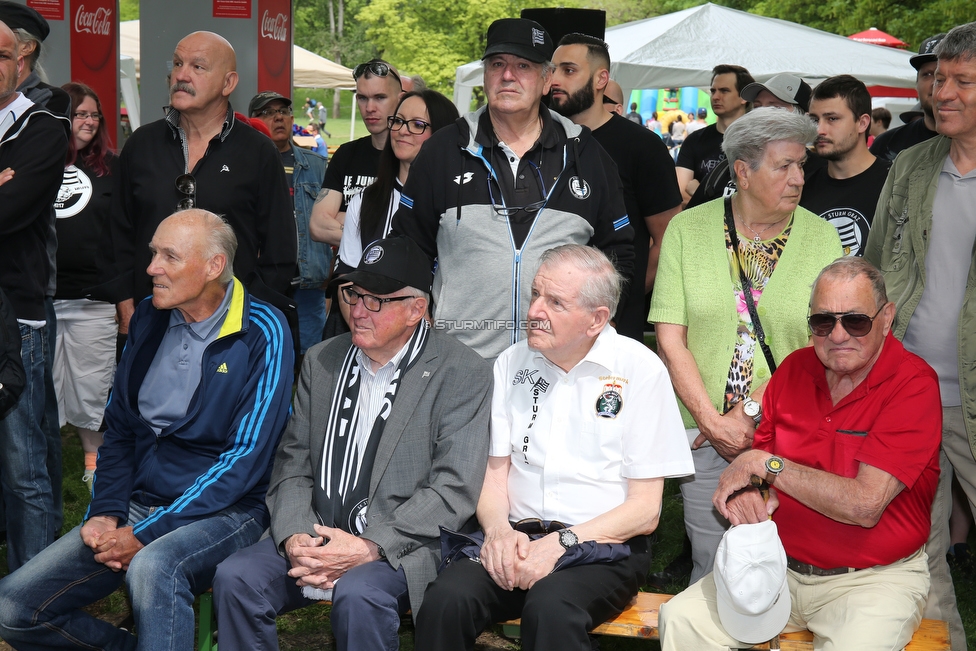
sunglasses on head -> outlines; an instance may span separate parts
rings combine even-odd
[[[867,335],[873,329],[873,321],[885,306],[881,306],[874,316],[858,313],[821,313],[811,314],[808,318],[808,323],[813,336],[824,337],[829,336],[833,331],[838,320],[846,332],[852,336],[859,337]]]
[[[379,77],[386,77],[391,74],[399,83],[401,80],[397,72],[386,62],[378,60],[372,60],[355,66],[353,73],[354,80],[357,80],[368,72],[371,75]]]

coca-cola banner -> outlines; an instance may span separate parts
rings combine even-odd
[[[118,31],[117,0],[75,0],[71,5],[70,49],[71,53],[71,79],[86,84],[94,89],[100,100],[103,116],[100,128],[106,130],[114,147],[116,142],[119,106],[118,101]]]
[[[259,31],[258,36],[258,92],[270,90],[275,91],[287,97],[291,96],[292,51],[291,0],[258,0]]]
[[[64,20],[65,0],[27,0],[26,4],[37,11],[40,15],[49,20]]]

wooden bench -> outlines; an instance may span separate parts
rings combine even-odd
[[[639,593],[628,609],[615,618],[596,627],[592,632],[596,634],[631,638],[659,640],[658,619],[660,605],[671,599],[673,595],[649,593]],[[905,649],[909,651],[950,651],[950,646],[947,622],[925,619]],[[773,640],[750,648],[757,651],[761,650],[778,649],[782,651],[807,651],[813,649],[813,636],[808,630],[782,634]],[[519,636],[520,620],[516,619],[503,623],[503,635],[513,638]]]
[[[653,640],[659,640],[658,619],[660,605],[671,599],[673,595],[651,593],[639,593],[628,609],[615,618],[600,625],[593,630],[594,634]],[[909,644],[905,647],[905,651],[951,651],[947,622],[924,619]],[[217,645],[213,639],[214,625],[212,593],[208,592],[199,596],[199,623],[197,642],[197,651],[217,651]],[[752,651],[778,650],[783,651],[813,651],[813,635],[808,631],[780,634],[772,641],[748,648]],[[503,633],[506,637],[515,638],[519,637],[520,620],[516,619],[503,623]]]

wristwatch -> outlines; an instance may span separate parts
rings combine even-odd
[[[768,458],[765,462],[766,474],[766,481],[769,485],[773,484],[775,480],[785,467],[785,460],[781,457],[773,455]]]
[[[762,416],[762,409],[761,404],[750,397],[746,397],[743,401],[743,411],[745,415],[753,419],[757,425],[760,423]]]
[[[563,529],[558,532],[559,543],[565,548],[569,549],[578,544],[579,544],[579,539],[577,535],[569,529]]]

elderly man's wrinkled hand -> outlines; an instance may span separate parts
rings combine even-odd
[[[753,475],[761,477],[766,476],[765,461],[770,454],[762,450],[750,450],[736,457],[720,476],[719,483],[712,500],[714,505],[724,517],[728,517],[728,509],[726,504],[730,496],[737,491],[751,485],[751,479]]]
[[[529,552],[530,541],[527,535],[523,533],[510,528],[503,528],[499,530],[490,530],[485,532],[485,541],[481,549],[480,562],[498,586],[506,590],[513,590],[517,584],[516,564],[527,556]]]
[[[528,590],[534,586],[536,582],[552,573],[556,563],[566,550],[559,542],[558,533],[552,533],[529,543],[529,549],[526,558],[516,561],[516,584],[519,589]]]
[[[709,440],[719,455],[730,462],[738,456],[751,448],[755,429],[754,423],[742,414],[742,408],[741,403],[737,403],[729,412],[714,419],[702,428],[702,435]],[[705,440],[696,440],[692,447],[696,450]]]
[[[134,536],[132,527],[127,527],[116,528],[113,532],[104,534],[100,537],[101,543],[94,548],[95,553],[94,560],[105,565],[114,571],[127,570],[136,553],[145,546]]]
[[[758,489],[750,487],[733,494],[725,504],[727,511],[726,517],[733,525],[748,524],[755,524],[767,520],[769,516],[766,503]]]

